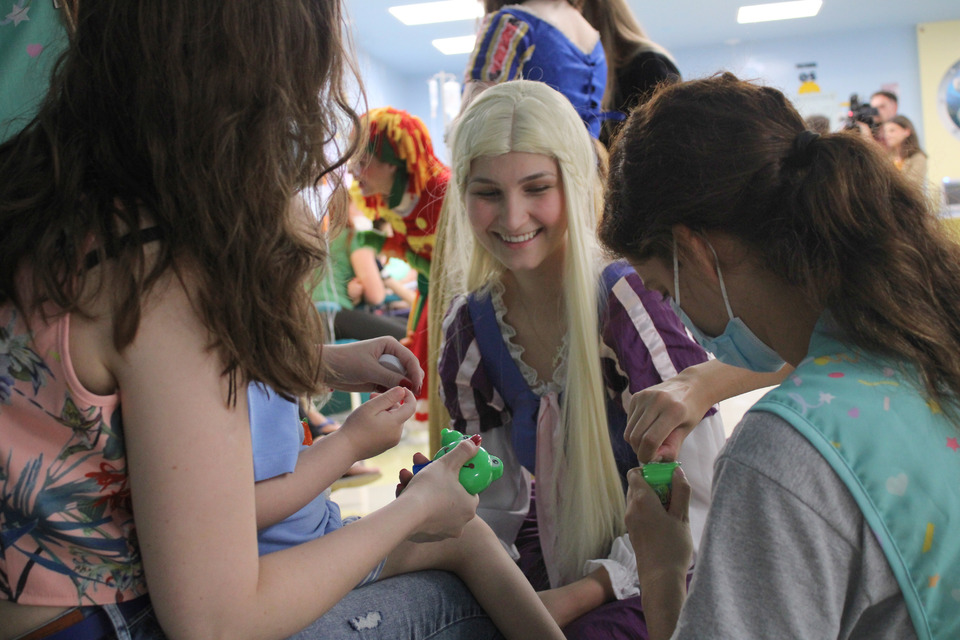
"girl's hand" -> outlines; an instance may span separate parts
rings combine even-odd
[[[423,382],[424,375],[417,359],[410,350],[391,337],[381,337],[373,339],[343,344],[327,345],[323,346],[323,356],[330,373],[330,378],[324,382],[335,388],[346,391],[384,391],[395,386],[401,386],[418,393]],[[382,354],[391,354],[399,359],[406,375],[398,373],[382,365],[378,360]]]
[[[632,395],[628,408],[628,417],[624,437],[637,454],[638,460],[642,463],[677,459],[683,441],[701,421],[711,406],[709,402],[698,397],[695,384],[682,374]]]
[[[668,509],[664,509],[657,495],[644,479],[640,468],[631,469],[627,476],[629,485],[625,521],[631,543],[635,551],[641,592],[645,589],[645,584],[651,586],[671,580],[684,580],[692,559],[693,547],[689,525],[688,510],[691,488],[680,466],[673,473],[670,503]]]
[[[397,445],[400,440],[404,423],[413,416],[416,408],[416,397],[407,389],[396,387],[384,393],[372,398],[353,411],[344,421],[337,433],[350,441],[355,454],[355,460],[362,460],[379,454]]]
[[[468,439],[464,439],[452,450],[422,469],[419,473],[407,480],[407,484],[399,500],[417,501],[426,515],[421,524],[410,540],[414,542],[427,542],[459,537],[465,525],[475,516],[479,498],[468,493],[459,482],[459,473],[462,466],[478,452],[478,446]]]
[[[362,301],[364,292],[364,287],[362,283],[358,278],[355,277],[347,282],[347,294],[353,304],[358,305]]]

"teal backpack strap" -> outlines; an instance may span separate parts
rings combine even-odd
[[[13,0],[12,5],[5,3],[0,13],[0,78],[0,142],[4,141],[24,128],[35,115],[39,105],[50,85],[50,75],[54,65],[61,53],[66,49],[68,38],[62,19],[61,10],[55,7],[55,0]]]

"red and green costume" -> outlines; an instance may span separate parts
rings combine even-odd
[[[435,156],[428,130],[420,119],[404,111],[388,107],[370,110],[363,118],[369,129],[368,152],[379,160],[397,166],[397,172],[391,193],[386,196],[379,194],[368,197],[362,195],[356,182],[350,190],[355,205],[371,220],[384,218],[393,230],[392,238],[376,232],[360,232],[358,241],[388,255],[402,257],[418,272],[418,298],[410,314],[408,329],[411,349],[418,358],[423,369],[427,372],[427,312],[430,264],[442,205],[451,171]]]

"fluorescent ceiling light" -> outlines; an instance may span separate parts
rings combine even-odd
[[[738,11],[737,21],[741,24],[807,17],[811,17],[817,15],[822,5],[822,0],[798,0],[794,1],[745,6],[741,6]]]
[[[475,19],[483,17],[483,5],[476,0],[446,0],[443,1],[403,5],[391,7],[387,10],[405,25],[417,25]]]
[[[476,35],[465,36],[435,39],[432,42],[433,46],[446,55],[454,55],[468,53],[472,52],[476,43]]]

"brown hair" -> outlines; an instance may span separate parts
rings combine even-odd
[[[897,151],[898,157],[904,160],[918,153],[926,155],[920,147],[919,140],[913,123],[905,116],[901,115],[896,115],[888,121],[897,125],[904,129],[909,131],[909,135],[903,141]]]
[[[64,312],[83,312],[80,294],[87,271],[82,256],[93,243],[101,261],[112,258],[122,276],[114,295],[114,343],[119,350],[134,340],[145,294],[168,269],[190,268],[194,306],[211,333],[211,347],[219,354],[234,397],[237,379],[264,381],[283,393],[300,395],[314,390],[320,366],[321,329],[303,282],[325,257],[320,244],[303,236],[303,224],[289,213],[292,197],[344,162],[326,157],[332,145],[343,146],[337,135],[359,121],[345,96],[346,45],[342,39],[344,21],[339,1],[291,0],[287,2],[197,2],[193,0],[85,0],[78,5],[76,30],[52,77],[50,90],[33,122],[0,149],[0,301],[30,312],[49,300]],[[139,230],[145,217],[163,238],[148,266],[141,244],[117,242],[125,229]],[[28,264],[34,277],[26,292],[14,285],[18,270]],[[333,211],[342,220],[345,206]]]
[[[736,237],[773,273],[804,291],[811,301],[829,310],[851,341],[864,350],[900,358],[918,365],[927,392],[935,399],[954,408],[960,389],[960,336],[960,249],[928,209],[921,191],[901,175],[876,145],[849,131],[825,135],[804,134],[803,119],[778,90],[742,82],[729,73],[711,78],[662,87],[650,101],[631,115],[613,152],[600,239],[612,252],[639,263],[653,257],[669,261],[673,225],[683,224],[696,231],[720,230]]]
[[[809,116],[805,119],[805,123],[808,129],[820,134],[825,134],[830,133],[831,126],[829,118],[827,116],[819,114],[814,114]]]
[[[618,109],[622,106],[616,102],[624,98],[618,80],[618,71],[640,51],[651,51],[659,54],[667,59],[676,67],[671,55],[666,49],[649,38],[625,0],[584,0],[581,11],[586,20],[599,32],[601,41],[604,47],[607,63],[607,83],[602,106],[608,111]]]

